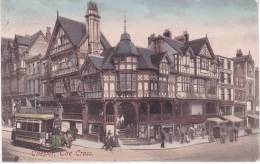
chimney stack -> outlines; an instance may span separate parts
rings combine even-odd
[[[184,38],[184,42],[187,43],[189,40],[189,33],[185,30],[183,33]]]
[[[51,38],[51,28],[47,26],[46,29],[46,37],[49,42]]]
[[[240,49],[238,49],[236,55],[236,57],[240,57],[243,56],[242,50]]]
[[[172,38],[172,34],[170,30],[168,29],[166,29],[163,34],[163,36],[170,38]]]
[[[154,33],[152,34],[148,37],[148,46],[152,43],[155,38],[155,34]]]

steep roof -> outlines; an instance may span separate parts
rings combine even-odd
[[[14,41],[10,38],[6,38],[2,37],[1,40],[1,51],[2,51],[8,48],[8,46],[9,42],[13,42]]]
[[[125,32],[126,33],[121,34],[120,42],[117,45],[115,49],[114,55],[119,56],[125,56],[134,55],[138,55],[138,54],[137,50],[135,46],[132,42],[129,34]]]
[[[67,18],[59,16],[57,20],[61,25],[71,41],[73,45],[79,46],[79,45],[84,37],[88,35],[87,33],[86,35],[86,27],[85,23],[84,23]],[[108,41],[102,33],[101,34],[100,40],[102,45],[106,48],[112,47]]]
[[[254,61],[251,55],[252,54],[247,54],[249,55],[245,55],[238,57],[231,58],[235,61],[233,62],[241,62],[248,61],[254,63]]]
[[[95,56],[89,56],[90,61],[91,61],[98,70],[102,70],[102,66],[104,58],[103,57]]]
[[[15,37],[16,43],[19,45],[29,46],[30,44],[30,40],[31,40],[30,36],[25,36],[17,35],[16,33]]]

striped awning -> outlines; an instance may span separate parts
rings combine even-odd
[[[47,120],[54,119],[54,114],[40,114],[32,113],[34,114],[24,113],[16,113],[15,116],[17,118],[32,119]]]
[[[214,118],[207,118],[207,122],[208,121],[219,123],[224,123],[228,121],[224,120],[223,120],[217,117],[212,117]]]
[[[244,120],[240,118],[232,115],[225,115],[227,116],[222,116],[223,118],[229,121],[234,123],[238,122],[242,122]]]

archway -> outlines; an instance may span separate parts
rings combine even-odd
[[[132,126],[136,126],[136,115],[135,108],[131,103],[125,102],[126,103],[122,103],[119,105],[118,112],[119,117],[123,116],[124,117],[124,121],[122,126],[125,127],[132,125]]]

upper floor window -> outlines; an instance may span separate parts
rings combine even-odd
[[[227,74],[227,83],[230,84],[231,84],[231,75],[229,74]]]
[[[209,70],[209,60],[206,58],[201,58],[201,69],[205,70]]]
[[[228,60],[227,63],[227,69],[231,69],[231,61]]]
[[[224,59],[220,59],[219,66],[219,67],[223,69],[224,67]]]
[[[220,72],[220,82],[223,83],[224,83],[225,79],[224,74],[224,72]]]
[[[160,66],[160,73],[163,74],[168,74],[169,72],[169,65],[166,58],[164,57],[161,62],[159,68]]]
[[[227,89],[227,92],[228,100],[231,101],[231,89]]]
[[[115,79],[115,75],[111,74],[112,75],[105,75],[104,78],[104,97],[115,97],[115,81],[116,83]]]
[[[225,92],[224,88],[221,88],[220,93],[221,91],[221,100],[225,100],[225,94],[224,90]]]
[[[120,88],[117,88],[121,91],[135,91],[136,89],[136,74],[128,73],[121,73],[119,74],[118,83],[118,87]]]
[[[120,62],[118,63],[120,71],[121,70],[136,70],[136,68],[137,62],[135,57],[124,57],[126,58],[122,58]]]

